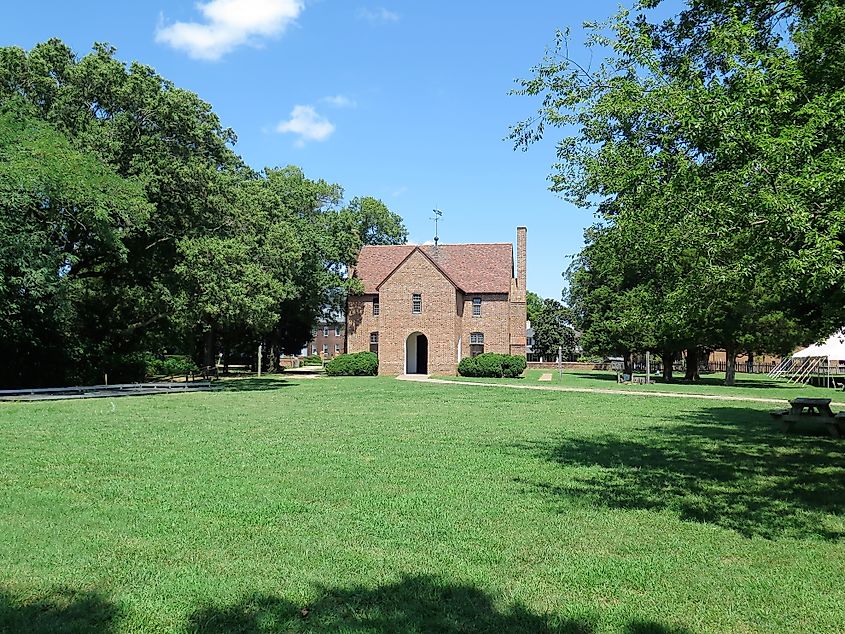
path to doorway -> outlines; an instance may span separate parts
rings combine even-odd
[[[564,392],[612,394],[618,395],[671,398],[683,398],[709,400],[751,402],[783,405],[789,401],[782,399],[721,395],[710,395],[675,392],[645,391],[595,388],[585,388],[537,385],[530,384],[520,385],[514,384],[448,380],[450,379],[437,379],[422,375],[402,375],[399,379],[437,384],[502,388],[515,389]],[[845,403],[831,403],[830,406],[845,407]]]

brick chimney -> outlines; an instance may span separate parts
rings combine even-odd
[[[526,260],[527,232],[526,226],[517,227],[516,263],[517,265],[516,275],[517,281],[517,287],[524,297],[527,289]]]

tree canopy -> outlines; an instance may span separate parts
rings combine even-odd
[[[50,40],[27,51],[14,47],[0,48],[0,268],[0,350],[7,361],[0,371],[0,386],[100,381],[106,372],[115,380],[140,377],[142,359],[150,354],[187,353],[210,364],[219,348],[233,349],[245,342],[266,341],[273,353],[298,351],[309,338],[314,319],[341,306],[348,281],[345,274],[363,243],[402,243],[408,236],[400,217],[375,198],[355,198],[345,205],[341,186],[309,178],[297,167],[250,169],[234,151],[235,133],[224,127],[210,105],[191,92],[179,88],[143,64],[118,61],[113,47],[100,43],[81,59],[60,40]]]
[[[680,14],[657,24],[649,20],[648,8],[660,3],[652,0],[631,11],[623,10],[604,23],[587,24],[589,46],[603,61],[587,69],[569,54],[569,34],[559,31],[555,46],[515,93],[543,98],[537,115],[511,128],[511,139],[523,150],[556,127],[565,133],[557,142],[558,161],[551,175],[552,189],[576,204],[597,209],[597,224],[587,231],[585,248],[569,270],[569,297],[589,351],[608,353],[653,350],[670,359],[683,350],[725,348],[729,361],[728,383],[732,381],[732,363],[738,351],[783,352],[828,334],[845,322],[844,173],[842,169],[845,118],[842,65],[845,55],[838,33],[845,9],[836,2],[691,0]]]

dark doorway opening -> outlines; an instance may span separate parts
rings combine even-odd
[[[428,341],[426,336],[420,333],[417,337],[417,368],[416,372],[419,374],[428,374]]]

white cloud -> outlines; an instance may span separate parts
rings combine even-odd
[[[357,16],[359,19],[363,19],[373,23],[388,23],[397,22],[401,19],[398,14],[383,7],[373,8],[365,8],[363,7],[358,9]]]
[[[335,126],[327,119],[317,113],[313,106],[307,105],[296,105],[291,112],[289,119],[278,124],[276,131],[282,133],[292,133],[298,135],[297,145],[301,147],[308,141],[324,141],[334,132]]]
[[[216,60],[243,44],[254,43],[254,38],[278,36],[297,18],[304,8],[304,0],[210,0],[196,5],[204,18],[204,22],[177,22],[168,26],[160,25],[156,33],[156,41],[167,44],[174,48],[185,50],[193,58],[211,60]]]
[[[353,108],[357,106],[357,103],[352,99],[344,95],[336,95],[332,96],[326,96],[320,100],[336,108]]]

